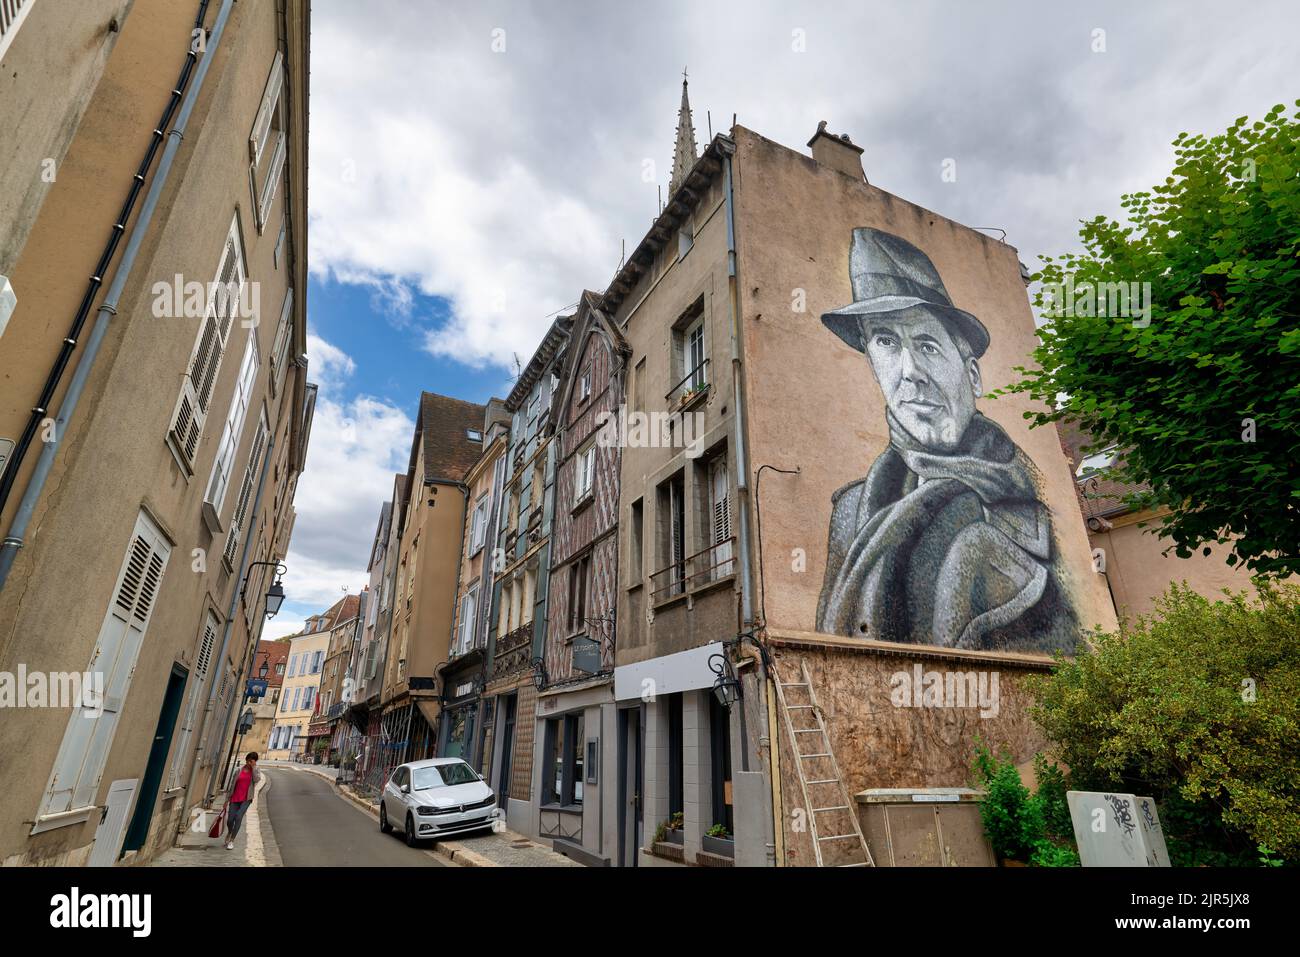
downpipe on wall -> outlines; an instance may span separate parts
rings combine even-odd
[[[741,329],[736,241],[733,172],[734,141],[724,140],[721,145],[724,159],[723,169],[726,215],[731,360],[735,414],[735,442],[739,528],[739,544],[742,597],[742,631],[752,632],[754,626],[753,603],[753,578],[750,546],[748,461],[745,442],[747,416],[742,377],[739,340]],[[778,745],[778,740],[773,733],[774,725],[770,704],[768,708],[769,780],[773,801],[773,817],[763,816],[768,831],[765,838],[769,866],[778,866],[782,863],[776,849],[776,830],[779,819],[779,790],[772,757]],[[765,675],[765,692],[770,701],[772,676]]]
[[[44,443],[32,475],[29,479],[8,532],[0,546],[0,592],[4,589],[10,571],[25,537],[69,424],[76,410],[112,319],[158,205],[161,194],[166,185],[189,120],[213,59],[218,49],[235,0],[223,0],[212,33],[193,79],[182,101],[175,123],[168,135],[168,141],[107,295],[100,307],[83,353],[74,372],[54,423],[54,440]]]

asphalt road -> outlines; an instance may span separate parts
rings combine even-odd
[[[318,775],[305,771],[265,768],[264,772],[271,775],[271,785],[264,793],[267,799],[263,812],[268,813],[284,866],[375,866],[396,867],[445,866],[444,862],[427,850],[408,848],[399,834],[385,835],[380,832],[377,821],[368,814],[334,792],[333,784]]]

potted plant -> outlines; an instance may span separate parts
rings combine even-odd
[[[666,833],[665,832],[664,842],[678,845],[684,845],[684,814],[681,812],[675,812],[664,825]]]
[[[705,852],[734,859],[734,837],[725,825],[719,823],[711,826],[705,833],[702,839],[702,848]]]

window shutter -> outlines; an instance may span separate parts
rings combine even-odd
[[[291,286],[287,291],[283,306],[276,338],[272,351],[271,364],[271,386],[273,395],[279,393],[288,358],[288,352],[292,342],[292,324],[293,290]]]
[[[215,615],[210,610],[207,615],[203,636],[191,679],[191,689],[186,712],[174,753],[167,788],[181,787],[181,780],[191,741],[199,702],[210,666],[220,625]]]
[[[268,431],[264,410],[253,440],[231,523],[231,527],[223,554],[223,559],[230,568],[234,569],[235,554],[243,540],[245,530],[249,521],[249,511],[258,469]]]
[[[0,57],[6,52],[13,40],[20,25],[34,5],[35,0],[0,0]]]
[[[284,79],[283,53],[277,52],[250,135],[250,160],[254,166],[259,164],[271,126],[275,109],[279,101]]]
[[[276,139],[275,149],[268,169],[266,179],[261,188],[258,201],[258,220],[259,230],[264,227],[270,212],[271,206],[277,193],[287,157],[287,139],[284,132],[278,132]]]
[[[86,701],[72,714],[52,770],[39,813],[43,816],[93,806],[98,788],[116,730],[118,716],[129,690],[138,656],[149,623],[171,548],[150,518],[142,511],[139,516],[87,671],[103,675],[104,691],[102,702]],[[95,706],[102,703],[101,712]]]
[[[233,227],[226,244],[216,278],[216,294],[209,303],[186,377],[183,382],[169,435],[173,448],[184,464],[192,473],[199,442],[210,405],[217,375],[225,350],[237,299],[226,294],[234,283],[238,289],[244,280],[242,258],[237,240],[237,234]]]
[[[683,539],[684,503],[678,485],[674,482],[670,486],[671,538],[671,558],[673,570],[670,574],[670,581],[675,587],[671,593],[676,594],[684,585],[684,543]]]
[[[732,574],[731,560],[732,556],[732,522],[730,504],[727,463],[725,459],[720,457],[713,464],[711,477],[713,512],[713,543],[715,547],[710,564],[714,565],[714,577],[719,578]]]

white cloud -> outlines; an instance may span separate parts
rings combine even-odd
[[[348,380],[355,370],[354,360],[331,343],[309,333],[308,352],[312,378],[320,384],[305,468],[295,492],[296,523],[287,559],[285,621],[325,611],[347,591],[355,594],[369,581],[365,567],[381,503],[390,497],[394,472],[405,472],[414,424],[408,415],[393,405],[366,395],[346,396]],[[267,634],[285,634],[279,616],[267,625]]]
[[[514,352],[526,360],[555,311],[575,301],[583,288],[603,289],[618,262],[622,240],[632,249],[650,225],[670,168],[681,64],[690,64],[697,140],[728,127],[735,112],[741,124],[800,151],[821,118],[865,147],[868,178],[898,195],[973,226],[1000,226],[1032,267],[1035,255],[1075,249],[1079,219],[1119,211],[1119,194],[1162,181],[1173,155],[1168,143],[1179,130],[1217,131],[1243,113],[1259,114],[1292,95],[1296,9],[1279,2],[1258,3],[1248,16],[1224,17],[1220,6],[1099,3],[1082,10],[1030,0],[986,6],[943,3],[799,6],[773,2],[700,3],[667,0],[648,10],[618,5],[541,5],[374,0],[365,4],[320,4],[313,13],[311,208],[311,266],[316,273],[368,284],[397,320],[410,322],[411,289],[451,299],[451,319],[423,336],[427,350],[475,365],[494,363],[509,370]],[[940,180],[943,159],[957,160],[957,183]],[[1093,53],[1093,29],[1106,29],[1106,53]],[[494,30],[504,30],[505,51],[493,53]],[[655,163],[655,181],[640,179],[646,159]]]

